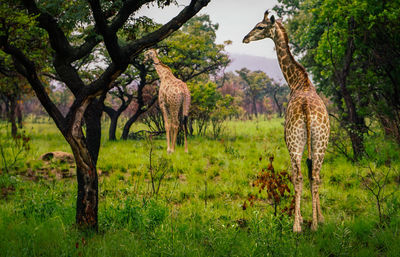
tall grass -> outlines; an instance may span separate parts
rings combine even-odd
[[[105,139],[106,131],[104,127],[98,167],[102,172],[99,184],[99,233],[87,233],[77,231],[74,225],[76,186],[76,179],[26,179],[23,169],[7,175],[0,175],[0,188],[12,186],[13,190],[0,198],[0,256],[397,256],[400,251],[400,217],[399,213],[400,197],[398,191],[385,202],[386,223],[380,225],[374,200],[361,185],[360,176],[366,164],[373,162],[378,167],[389,164],[393,170],[400,170],[399,149],[393,144],[378,136],[366,142],[370,157],[355,165],[330,149],[322,169],[321,204],[326,222],[317,232],[311,232],[306,223],[311,219],[311,196],[307,179],[303,190],[302,213],[305,221],[303,234],[292,234],[292,218],[284,216],[273,217],[273,208],[269,203],[258,204],[244,211],[240,208],[252,189],[251,183],[259,171],[268,163],[258,160],[274,153],[274,167],[278,170],[290,169],[289,157],[283,138],[283,119],[261,120],[253,121],[229,121],[224,135],[218,141],[205,137],[189,137],[189,154],[184,153],[183,147],[178,147],[175,154],[167,156],[165,138],[153,139],[153,161],[166,159],[172,169],[162,181],[158,198],[151,196],[151,180],[149,172],[149,144],[147,140],[110,142]],[[33,169],[39,164],[38,157],[45,152],[57,150],[70,152],[69,147],[54,125],[47,123],[35,124],[26,124],[27,131],[32,137],[32,154],[26,159],[26,165]],[[392,172],[387,190],[399,191],[398,173]]]

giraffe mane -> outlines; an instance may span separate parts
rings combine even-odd
[[[306,77],[308,77],[307,72],[303,66],[297,61],[296,61],[291,52],[289,46],[289,41],[288,36],[286,30],[280,21],[276,21],[276,23],[280,29],[283,35],[285,43],[288,46],[289,50],[289,52],[288,50],[290,56],[289,57],[294,60],[294,62]]]
[[[171,68],[164,64],[165,63],[160,62],[160,63],[157,64],[160,65],[165,68],[166,68],[170,71],[172,72]]]

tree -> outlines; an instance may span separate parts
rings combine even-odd
[[[278,112],[278,117],[282,117],[282,116],[284,112],[284,104],[288,102],[289,87],[285,85],[281,85],[278,83],[272,80],[266,91],[267,96],[269,96],[275,104],[276,107]]]
[[[257,108],[257,101],[264,97],[269,87],[272,85],[271,80],[264,72],[260,71],[251,71],[246,68],[242,68],[241,70],[236,71],[242,79],[244,81],[243,88],[245,94],[249,99],[252,105],[252,110],[253,114],[257,117],[258,113]]]
[[[223,96],[217,88],[216,83],[210,81],[206,82],[199,81],[187,84],[191,93],[191,102],[190,117],[191,117],[189,126],[191,135],[195,127],[198,135],[205,135],[209,124],[211,123],[214,137],[218,137],[221,130],[220,126],[222,121],[236,113],[236,106],[234,103],[234,99],[232,96],[228,95]]]
[[[112,140],[116,140],[116,131],[118,119],[124,111],[128,108],[131,103],[135,103],[137,106],[134,113],[127,121],[124,126],[121,139],[127,140],[131,125],[157,101],[157,94],[154,95],[150,101],[145,101],[143,93],[145,86],[151,85],[155,81],[154,74],[149,74],[149,66],[143,63],[143,58],[135,58],[135,59],[128,68],[116,82],[115,90],[109,92],[110,95],[120,100],[120,105],[115,109],[109,106],[105,105],[104,110],[110,118],[109,139]]]
[[[6,110],[8,120],[11,124],[11,134],[14,139],[17,135],[17,129],[18,131],[17,122],[17,116],[18,118],[18,122],[20,127],[22,127],[22,116],[20,107],[18,102],[24,92],[25,86],[24,88],[25,81],[23,77],[18,74],[11,66],[7,65],[6,59],[2,58],[0,61],[0,79],[1,83],[0,88],[0,95],[3,100],[5,104],[5,112]]]
[[[218,24],[213,24],[208,15],[199,15],[192,18],[170,37],[162,42],[165,46],[160,48],[165,49],[165,59],[161,54],[161,60],[172,69],[173,73],[179,78],[186,82],[204,74],[206,81],[210,75],[214,75],[229,64],[230,62],[229,56],[224,52],[225,46],[230,43],[229,41],[223,44],[216,44],[216,32],[219,26]]]
[[[137,11],[143,5],[154,2],[160,6],[169,5],[170,0],[144,1],[127,0],[123,1],[102,1],[98,0],[80,1],[64,1],[58,0],[38,2],[33,0],[26,0],[20,1],[9,0],[2,10],[0,20],[10,19],[10,13],[16,13],[21,16],[17,23],[9,26],[3,24],[0,31],[0,42],[1,50],[12,57],[17,71],[26,78],[42,104],[70,146],[74,155],[77,169],[78,192],[77,196],[76,223],[82,228],[97,229],[98,191],[98,180],[96,167],[100,142],[100,119],[104,97],[114,84],[115,79],[128,67],[130,60],[140,54],[144,49],[153,45],[168,36],[208,4],[209,0],[193,0],[173,19],[158,29],[139,38],[133,38],[122,45],[119,41],[118,31],[125,26],[129,25],[135,27],[135,23],[130,24],[131,14]],[[30,38],[35,38],[36,31],[45,31],[48,38],[45,42],[52,48],[52,64],[58,76],[72,92],[75,99],[65,117],[50,98],[44,83],[39,76],[40,70],[33,55],[24,48],[18,41],[26,44]],[[99,44],[104,44],[112,61],[98,78],[88,81],[79,70],[79,62],[94,52]],[[82,131],[82,123],[83,118],[86,125],[86,134]],[[29,23],[29,30],[20,28]]]
[[[150,100],[146,101],[144,93],[145,86],[151,85],[155,81],[154,74],[148,76],[149,69],[146,64],[140,63],[136,63],[133,65],[139,73],[137,74],[138,78],[138,82],[137,86],[136,95],[135,97],[137,106],[135,111],[133,115],[128,119],[123,128],[121,139],[126,140],[128,137],[129,131],[132,125],[140,116],[151,108],[156,102],[158,97],[158,93],[155,93]]]

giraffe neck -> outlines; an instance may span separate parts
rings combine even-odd
[[[290,51],[288,39],[286,32],[283,26],[280,22],[275,22],[275,35],[273,39],[276,49],[279,64],[286,81],[292,92],[300,90],[307,91],[312,87],[310,82],[306,71],[302,65],[296,61]]]
[[[165,80],[173,76],[171,71],[169,67],[168,67],[160,61],[158,57],[154,56],[152,57],[154,64],[154,68],[155,66],[156,71],[160,78],[160,80]]]

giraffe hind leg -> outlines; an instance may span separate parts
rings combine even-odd
[[[292,181],[294,185],[295,189],[295,203],[294,220],[293,231],[296,232],[301,232],[301,224],[302,220],[300,204],[301,204],[301,199],[303,184],[303,180],[301,172],[301,155],[294,154],[291,156],[292,170]]]
[[[185,152],[188,153],[187,137],[188,131],[187,124],[188,120],[188,116],[184,116],[183,120],[184,136],[184,142]]]
[[[324,222],[324,218],[321,211],[319,195],[318,189],[321,182],[320,179],[320,170],[322,165],[323,159],[323,154],[313,154],[313,165],[311,174],[309,174],[310,187],[312,198],[312,222],[311,229],[315,231],[316,230],[318,229],[318,223],[322,223]]]

